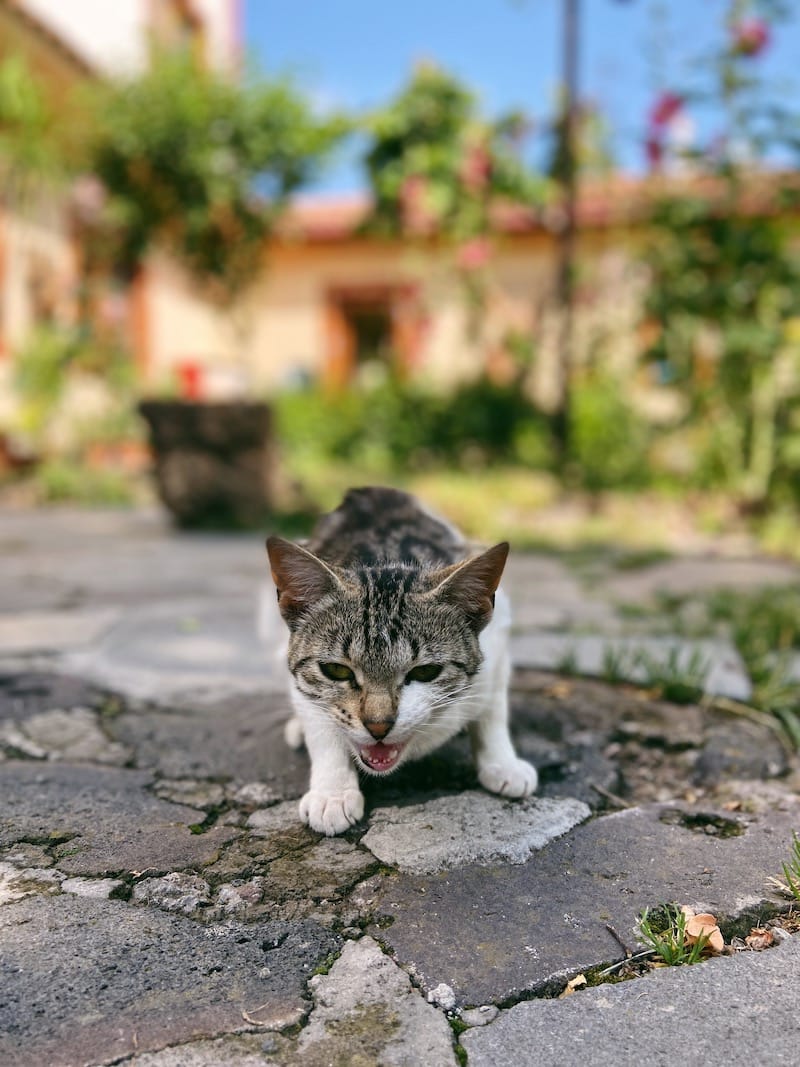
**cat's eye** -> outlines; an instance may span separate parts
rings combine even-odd
[[[407,674],[405,678],[405,683],[414,682],[430,682],[436,679],[441,673],[443,669],[441,665],[433,664],[423,664],[412,668]]]
[[[333,681],[350,681],[354,680],[354,673],[349,667],[344,664],[333,662],[322,662],[318,664],[324,676]]]

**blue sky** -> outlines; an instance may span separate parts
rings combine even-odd
[[[250,54],[267,73],[290,72],[321,106],[364,110],[387,101],[405,83],[416,60],[433,59],[468,83],[479,95],[488,115],[517,107],[540,119],[551,113],[559,78],[561,0],[245,0],[245,45]],[[709,52],[721,38],[721,17],[727,6],[723,0],[583,0],[581,94],[600,105],[611,125],[615,158],[624,170],[639,170],[643,168],[642,135],[648,106],[658,88],[684,85],[695,57]],[[797,18],[779,28],[767,55],[758,61],[787,94],[798,96],[795,72],[800,64],[800,24]],[[354,162],[344,156],[319,182],[315,191],[337,192],[358,189],[362,180]]]

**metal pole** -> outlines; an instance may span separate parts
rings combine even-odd
[[[560,133],[562,140],[559,153],[562,164],[558,178],[560,184],[563,215],[557,246],[558,263],[557,284],[557,298],[561,316],[556,373],[556,401],[553,424],[558,463],[562,466],[568,457],[570,438],[570,391],[572,370],[574,359],[574,293],[576,234],[577,173],[576,158],[576,137],[579,73],[579,34],[580,0],[563,0],[563,108]]]

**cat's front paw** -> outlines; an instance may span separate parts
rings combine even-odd
[[[364,798],[359,789],[346,789],[341,793],[333,795],[313,790],[306,793],[300,801],[299,810],[301,819],[316,831],[332,836],[343,832],[363,818],[364,808]]]
[[[517,798],[527,797],[535,791],[538,783],[538,777],[536,769],[526,761],[515,757],[506,761],[485,763],[478,768],[478,777],[482,786],[489,791],[503,796]]]

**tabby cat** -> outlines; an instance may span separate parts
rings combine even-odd
[[[409,760],[429,753],[468,725],[479,780],[487,790],[509,797],[524,797],[536,790],[536,769],[516,756],[508,730],[510,605],[498,587],[510,546],[504,542],[468,559],[462,537],[451,527],[427,512],[410,495],[387,488],[363,488],[349,491],[340,507],[321,520],[305,548],[272,536],[267,546],[280,611],[289,628],[288,661],[295,715],[287,722],[286,739],[293,748],[305,742],[311,761],[310,788],[300,801],[300,817],[314,829],[329,835],[340,833],[362,818],[364,806],[357,770],[382,777]]]

